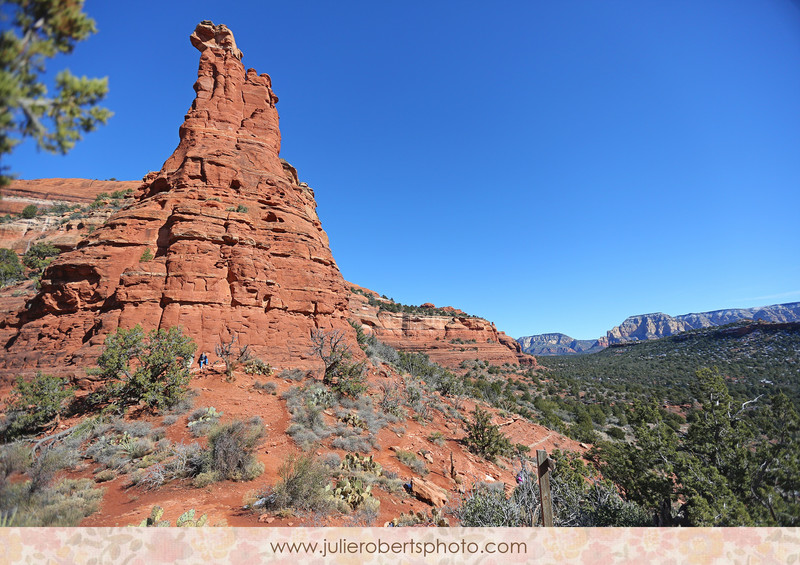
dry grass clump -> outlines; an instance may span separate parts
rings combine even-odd
[[[251,508],[275,511],[280,515],[291,515],[297,512],[309,512],[326,514],[336,509],[336,501],[329,490],[331,469],[314,455],[291,453],[284,461],[279,468],[278,472],[280,479],[274,486],[268,486],[250,497],[251,502],[247,506]]]
[[[56,472],[75,465],[77,461],[77,451],[71,446],[62,445],[40,449],[35,456],[28,445],[21,443],[4,445],[0,450],[0,514],[7,526],[21,527],[26,526],[46,527],[57,526],[77,526],[80,520],[97,511],[103,490],[94,488],[94,482],[88,479],[73,480],[65,479],[55,482]],[[10,476],[19,473],[23,474],[25,479],[10,481]]]
[[[236,420],[228,424],[220,425],[212,430],[208,436],[209,448],[203,454],[202,471],[195,477],[194,485],[200,487],[219,480],[250,481],[263,474],[264,465],[257,461],[254,452],[263,441],[265,437],[265,428],[260,418],[254,417],[247,421]]]
[[[423,476],[429,473],[425,462],[417,457],[413,452],[402,450],[397,450],[396,453],[398,460],[407,466],[419,475]]]

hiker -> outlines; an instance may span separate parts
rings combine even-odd
[[[208,364],[208,358],[205,352],[203,352],[200,356],[198,360],[199,366],[201,370]]]

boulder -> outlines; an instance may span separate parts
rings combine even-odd
[[[421,478],[414,478],[411,483],[411,492],[416,498],[433,506],[438,508],[444,506],[447,502],[447,495],[445,490],[431,482]]]

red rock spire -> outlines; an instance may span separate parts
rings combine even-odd
[[[179,145],[160,170],[145,177],[136,204],[117,213],[76,250],[62,255],[44,272],[40,294],[8,324],[18,329],[0,354],[0,373],[26,366],[79,374],[100,353],[106,334],[141,323],[146,329],[179,325],[210,355],[219,341],[233,333],[264,361],[281,366],[311,366],[310,333],[315,328],[341,329],[355,337],[347,321],[348,293],[317,215],[313,191],[298,180],[296,170],[279,158],[280,135],[270,77],[244,68],[231,31],[204,20],[190,37],[193,45],[201,51],[195,100],[181,127]],[[143,262],[147,249],[155,258]]]
[[[237,47],[231,31],[224,25],[215,26],[212,22],[204,21],[199,24],[190,38],[192,43],[201,53],[197,80],[194,86],[196,97],[180,131],[180,144],[173,154],[164,164],[159,176],[168,179],[173,186],[204,183],[219,186],[245,183],[264,173],[284,174],[280,160],[280,133],[275,105],[278,100],[271,88],[271,78],[266,74],[259,75],[252,68],[246,71],[241,61],[242,53]],[[164,185],[156,183],[156,190]]]

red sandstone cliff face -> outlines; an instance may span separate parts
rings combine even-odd
[[[453,369],[458,368],[462,361],[479,359],[499,366],[505,363],[536,366],[535,358],[522,352],[516,340],[497,330],[493,323],[481,318],[471,317],[459,310],[451,308],[439,309],[452,312],[452,316],[430,316],[387,311],[370,304],[368,298],[362,294],[350,293],[350,317],[364,326],[365,333],[373,333],[381,341],[399,350],[427,353],[432,361]],[[360,288],[355,285],[348,285],[377,298],[377,294],[370,290]],[[431,303],[422,307],[434,307]]]
[[[33,204],[41,210],[45,210],[57,204],[77,205],[87,212],[79,214],[82,218],[67,220],[68,214],[38,216],[32,219],[17,217],[11,221],[0,225],[0,247],[11,249],[21,254],[25,252],[31,244],[40,241],[52,244],[63,251],[74,249],[86,234],[85,229],[100,227],[112,213],[107,207],[88,211],[88,205],[92,203],[99,194],[104,193],[110,194],[119,191],[134,190],[141,185],[141,181],[104,181],[85,179],[55,179],[16,180],[2,190],[2,199],[0,199],[0,214],[19,214],[26,206]]]
[[[135,189],[142,183],[135,181],[120,181],[106,180],[50,178],[51,179],[13,180],[10,185],[2,189],[2,199],[0,199],[0,214],[21,212],[24,207],[30,204],[34,204],[41,208],[51,206],[58,203],[77,204],[89,204],[102,192],[111,193],[118,190]]]
[[[201,51],[195,100],[180,129],[180,144],[158,173],[149,174],[138,191],[136,204],[114,215],[74,251],[62,254],[44,273],[41,291],[28,306],[4,324],[14,330],[0,359],[0,373],[24,367],[70,370],[88,367],[100,352],[106,334],[141,323],[147,329],[180,325],[213,358],[214,345],[234,332],[256,354],[272,364],[312,365],[310,335],[314,328],[345,330],[355,343],[354,333],[348,324],[348,293],[317,215],[313,191],[298,179],[295,170],[279,158],[280,135],[270,77],[244,68],[230,30],[203,21],[192,36],[192,43]],[[141,261],[147,249],[155,258]]]

